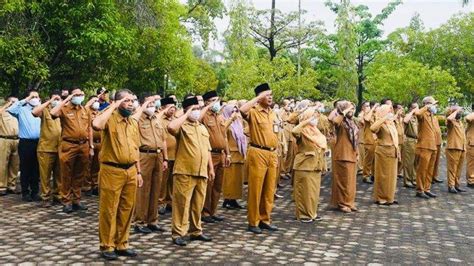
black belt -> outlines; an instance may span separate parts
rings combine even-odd
[[[250,143],[250,146],[261,149],[269,151],[274,151],[277,149],[275,148],[267,147],[258,145],[256,144]]]
[[[407,137],[413,139],[417,139],[417,137],[408,136],[407,134]]]
[[[211,149],[211,152],[214,153],[221,153],[225,150],[223,149]]]
[[[16,140],[20,138],[17,136],[0,136],[0,138],[8,139],[12,140]]]
[[[116,168],[120,168],[126,170],[127,170],[136,164],[137,163],[127,164],[119,164],[111,162],[104,162],[102,163]]]
[[[162,152],[162,149],[161,148],[155,149],[144,149],[140,148],[139,151],[142,153],[158,153],[158,154]]]
[[[84,144],[88,142],[88,139],[78,140],[63,139],[63,141],[64,141],[75,144],[79,145]]]

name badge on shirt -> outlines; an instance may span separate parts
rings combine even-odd
[[[274,122],[273,125],[273,132],[275,133],[279,133],[280,131],[280,127],[278,123]]]

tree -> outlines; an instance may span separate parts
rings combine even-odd
[[[368,72],[366,83],[367,89],[367,96],[371,99],[379,99],[388,97],[397,102],[408,104],[429,95],[433,95],[443,106],[447,106],[449,100],[458,99],[463,96],[456,85],[455,79],[448,71],[442,70],[439,66],[431,68],[419,62],[414,61],[407,57],[399,56],[392,52],[387,52],[377,55],[375,61],[368,67],[367,74]]]

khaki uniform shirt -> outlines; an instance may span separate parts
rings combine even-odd
[[[101,142],[101,136],[102,132],[101,131],[93,130],[93,138],[94,142]],[[95,119],[100,112],[96,110],[89,108],[88,112],[89,112],[91,119],[91,121]],[[106,108],[108,108],[107,106]]]
[[[18,124],[18,120],[6,111],[4,111],[4,112],[0,114],[0,136],[6,136],[10,137],[14,136],[18,137],[19,128]]]
[[[418,121],[416,117],[414,115],[408,123],[405,123],[405,136],[408,138],[417,139],[418,137]]]
[[[447,149],[464,150],[465,150],[466,146],[466,142],[465,129],[463,123],[460,121],[451,121],[447,120]]]
[[[70,102],[61,109],[58,117],[60,118],[62,130],[62,139],[71,140],[85,140],[89,138],[89,132],[91,125],[91,117],[89,112],[83,106],[79,105],[74,105]]]
[[[333,156],[334,160],[340,161],[355,162],[357,161],[357,147],[353,147],[349,137],[349,134],[343,124],[343,115],[338,115],[333,121],[335,125],[336,131],[336,142],[333,149]]]
[[[166,148],[164,144],[166,138],[166,134],[165,130],[159,122],[158,118],[154,115],[150,117],[144,113],[143,113],[140,118],[138,122],[139,126],[140,140],[140,148],[145,149],[162,149]]]
[[[364,144],[369,145],[374,145],[376,141],[376,137],[370,128],[371,126],[375,121],[375,117],[373,114],[371,118],[369,121],[365,120],[364,122],[364,126],[362,134],[364,135]]]
[[[418,121],[418,140],[416,148],[422,148],[432,150],[437,150],[436,137],[437,132],[435,127],[435,123],[438,123],[437,119],[429,112],[427,111],[426,107],[422,107],[424,108],[420,109],[421,113],[417,115]]]
[[[197,122],[191,122],[187,120],[183,124],[179,130],[175,135],[177,140],[177,148],[173,174],[179,174],[203,177],[208,178],[208,173],[209,153],[211,150],[211,146],[209,140],[209,134],[205,126]]]
[[[324,166],[322,158],[324,157],[324,150],[318,147],[314,144],[306,137],[301,133],[302,129],[298,130],[295,128],[292,133],[296,140],[298,146],[298,150],[295,156],[293,168],[294,170],[307,171],[320,171],[324,170]]]
[[[43,110],[41,118],[41,123],[40,136],[38,144],[37,151],[42,152],[58,152],[58,149],[61,137],[61,122],[57,119],[53,119],[50,113],[51,108],[48,107]]]
[[[394,123],[386,123],[382,120],[377,121],[372,124],[371,129],[377,135],[376,146],[381,146],[385,149],[379,149],[378,152],[381,152],[384,156],[389,157],[398,157],[399,151],[399,140],[398,131]]]
[[[221,114],[217,114],[210,110],[208,110],[204,115],[202,119],[202,123],[207,129],[210,135],[209,140],[212,149],[224,150],[226,147],[225,133],[226,129],[225,125],[224,118]]]
[[[400,118],[396,118],[396,120],[394,121],[398,137],[398,143],[401,145],[404,141],[405,136],[404,135],[404,126],[403,119],[401,116]]]
[[[467,121],[468,127],[467,125],[466,136],[467,145],[472,146],[474,146],[474,120],[472,121]]]
[[[276,117],[275,113],[269,108],[265,110],[259,103],[257,105],[251,108],[246,117],[249,124],[250,137],[251,143],[261,146],[272,148],[277,148],[278,144],[278,139],[277,132],[273,130]]]
[[[102,142],[101,151],[99,155],[100,162],[109,162],[119,164],[131,164],[136,163],[139,159],[139,149],[140,139],[138,126],[138,122],[131,117],[125,118],[116,110],[113,113],[107,122],[105,128],[102,133]]]
[[[177,142],[175,136],[172,135],[167,129],[167,128],[169,124],[174,118],[174,117],[167,118],[166,115],[163,115],[161,118],[160,122],[163,127],[165,130],[166,138],[167,152],[168,160],[170,161],[174,161],[176,156],[176,148]]]

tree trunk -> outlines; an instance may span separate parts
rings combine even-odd
[[[270,61],[272,61],[276,55],[277,51],[275,49],[275,25],[275,16],[276,0],[272,0],[271,16],[270,20],[270,24],[269,47],[270,57]]]

